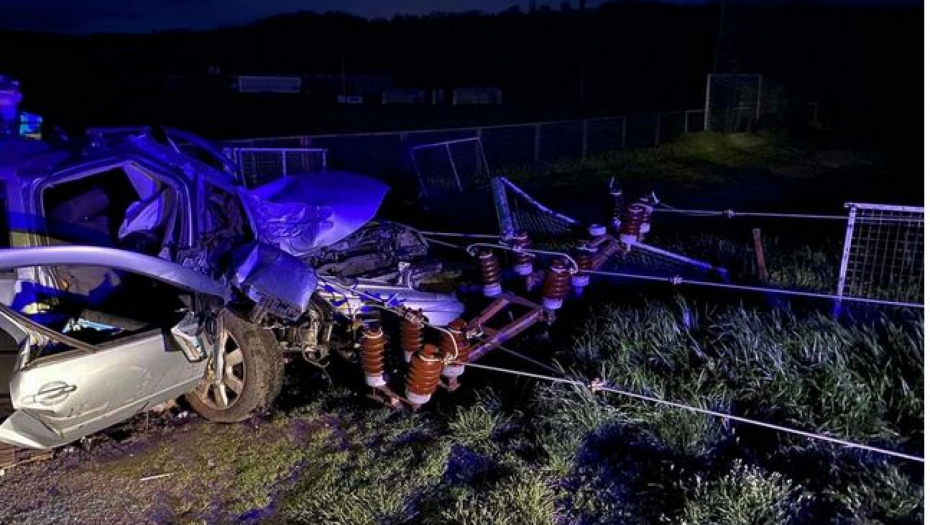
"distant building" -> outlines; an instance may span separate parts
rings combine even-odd
[[[338,95],[336,98],[337,102],[341,104],[359,105],[364,103],[364,96],[358,95]]]
[[[267,93],[290,94],[297,94],[301,93],[302,81],[300,77],[290,76],[248,76],[242,75],[236,77],[235,90],[241,93]]]
[[[426,100],[426,91],[422,89],[398,88],[390,88],[382,91],[381,96],[381,101],[383,105],[400,104],[423,104]]]
[[[487,87],[482,88],[458,88],[453,90],[452,97],[452,104],[456,106],[459,105],[498,105],[502,104],[502,92],[500,88]]]

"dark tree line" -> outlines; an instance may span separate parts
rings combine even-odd
[[[716,61],[719,71],[759,72],[785,85],[794,101],[818,101],[843,126],[903,131],[913,121],[919,123],[922,95],[922,16],[921,7],[857,7],[817,4],[728,2],[720,35],[720,5],[686,6],[648,2],[617,2],[580,10],[577,2],[553,9],[509,9],[498,14],[462,13],[369,20],[341,13],[298,13],[276,16],[244,26],[205,31],[170,31],[147,34],[104,34],[76,36],[0,31],[0,70],[20,76],[27,92],[27,107],[62,123],[89,124],[161,122],[182,125],[210,134],[257,134],[444,124],[470,120],[512,120],[695,108],[702,106],[705,77]],[[392,75],[400,86],[446,89],[459,86],[498,86],[504,90],[505,107],[474,110],[439,108],[336,108],[307,96],[290,99],[259,97],[246,100],[224,91],[206,75],[211,65],[226,74],[370,73]],[[176,77],[173,90],[138,91],[128,88],[134,79]]]

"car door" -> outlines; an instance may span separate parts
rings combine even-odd
[[[14,342],[7,346],[18,349],[17,356],[6,375],[9,379],[7,393],[14,412],[0,426],[0,442],[28,448],[54,448],[114,425],[142,411],[193,390],[205,373],[211,346],[203,326],[211,312],[219,311],[228,296],[225,286],[184,267],[158,258],[109,248],[65,246],[58,247],[0,250],[0,268],[49,265],[101,266],[134,273],[175,289],[186,297],[194,299],[188,311],[165,311],[164,316],[170,323],[148,323],[106,312],[82,311],[77,322],[86,327],[65,332],[39,324],[7,306],[0,304],[0,328]],[[152,297],[146,296],[143,301],[151,303]],[[96,331],[81,334],[81,330]]]

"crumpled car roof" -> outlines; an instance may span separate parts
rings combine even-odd
[[[246,200],[257,229],[257,235],[262,242],[273,245],[297,257],[305,256],[320,248],[336,243],[353,233],[375,216],[389,188],[385,183],[357,173],[339,171],[287,176],[246,192]]]

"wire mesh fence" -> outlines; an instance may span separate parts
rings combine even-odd
[[[478,189],[489,184],[490,172],[483,149],[482,142],[479,138],[467,138],[411,147],[411,157],[422,195],[428,198],[433,194],[441,192],[460,192],[468,190]]]
[[[547,243],[562,241],[583,226],[575,219],[561,214],[545,206],[529,195],[510,181],[503,177],[495,177],[491,182],[492,193],[499,226],[500,233],[505,236],[518,232],[525,233],[535,240]]]
[[[924,248],[923,244],[924,212],[923,207],[896,206],[861,203],[850,203],[849,215],[837,290],[837,296],[877,299],[906,302],[922,302],[924,278]]]
[[[751,132],[762,127],[782,123],[787,109],[787,96],[782,86],[758,74],[709,74],[707,78],[706,93],[704,130],[728,133],[740,133]]]
[[[415,173],[412,151],[420,146],[465,139],[480,139],[489,172],[497,172],[504,168],[518,166],[532,169],[560,161],[581,159],[611,151],[636,148],[656,147],[689,133],[703,130],[703,108],[655,114],[640,114],[610,117],[461,128],[385,132],[258,138],[227,142],[230,148],[306,148],[326,150],[329,168],[361,172],[375,176],[389,183],[407,182],[410,175]]]
[[[326,171],[328,153],[326,149],[320,148],[268,147],[233,147],[226,150],[226,154],[238,165],[246,187],[252,188],[271,181],[283,176],[296,174]]]

